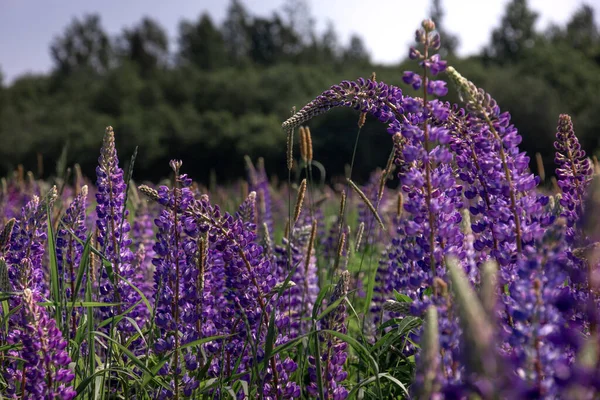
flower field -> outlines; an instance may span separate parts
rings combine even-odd
[[[400,88],[376,81],[376,76],[333,85],[282,123],[282,135],[287,135],[287,181],[278,181],[261,160],[246,159],[247,176],[235,184],[203,186],[184,173],[187,160],[174,160],[164,169],[169,178],[158,184],[136,182],[134,153],[124,171],[117,152],[113,127],[105,128],[95,178],[85,178],[77,168],[64,168],[54,179],[43,181],[20,169],[1,180],[0,205],[0,398],[21,399],[347,399],[596,399],[600,394],[600,177],[600,166],[582,151],[569,115],[557,115],[555,177],[546,179],[543,168],[532,174],[529,157],[518,149],[522,138],[495,100],[436,54],[441,39],[431,20],[424,21],[409,52],[415,71],[404,72],[403,80],[422,97],[405,96]],[[387,125],[392,144],[388,162],[363,185],[352,181],[352,160],[346,177],[330,185],[313,149],[309,121],[337,106],[356,109],[356,138],[368,117]],[[454,105],[443,100],[449,90],[457,90],[463,103]],[[435,78],[445,73],[453,88]]]

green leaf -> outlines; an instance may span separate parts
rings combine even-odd
[[[278,309],[275,307],[273,307],[270,317],[264,349],[264,360],[263,362],[265,370],[268,365],[271,358],[271,355],[274,345],[276,328],[275,323],[275,311]]]
[[[412,303],[413,301],[409,296],[402,294],[395,290],[393,291],[395,299],[399,302]]]
[[[50,290],[52,303],[56,306],[55,313],[55,317],[57,324],[60,324],[62,319],[61,294],[61,289],[59,283],[59,276],[57,259],[55,237],[51,219],[51,210],[49,204],[46,205],[47,215],[47,234],[48,248],[49,262],[50,284]]]

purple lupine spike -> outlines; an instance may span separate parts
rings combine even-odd
[[[29,288],[24,288],[23,292],[22,307],[16,325],[10,333],[7,340],[9,344],[23,346],[18,350],[10,350],[10,355],[22,361],[13,361],[3,374],[8,383],[7,394],[26,399],[56,399],[71,400],[77,395],[71,384],[76,375],[68,368],[71,360],[66,349],[67,341],[63,339],[54,319],[49,316],[46,309],[37,305],[40,297]]]
[[[76,277],[83,249],[83,244],[86,240],[86,228],[85,223],[88,191],[87,186],[83,186],[79,194],[73,201],[67,209],[62,219],[57,233],[56,242],[57,265],[67,299],[74,300],[78,294],[74,293]],[[83,283],[81,287],[85,287]]]
[[[249,224],[249,229],[255,230],[258,222],[257,204],[256,197],[256,192],[252,191],[240,206],[236,216],[241,219],[245,222]]]
[[[11,238],[10,245],[6,255],[6,259],[9,269],[9,278],[15,291],[21,291],[27,287],[45,297],[49,296],[45,278],[43,264],[47,234],[47,210],[52,208],[57,195],[57,190],[54,186],[42,201],[35,194],[30,201],[23,208],[20,218],[16,221]],[[24,259],[28,260],[31,265],[30,274],[24,275],[20,269]]]
[[[382,82],[377,83],[370,80],[359,78],[356,82],[344,81],[338,85],[334,85],[305,106],[283,123],[282,128],[286,130],[294,129],[315,116],[322,114],[335,107],[348,107],[353,108],[361,112],[367,112],[372,114],[379,120],[384,123],[388,123],[394,119],[394,113],[403,113],[403,100],[402,91],[398,88],[394,86],[389,86]]]
[[[470,114],[461,121],[454,119],[456,129],[452,132],[459,132],[468,149],[459,161],[467,183],[475,182],[465,194],[468,199],[475,199],[471,208],[472,215],[479,217],[473,220],[473,230],[476,235],[483,234],[474,242],[477,249],[491,248],[491,254],[502,266],[510,264],[511,253],[520,254],[524,246],[531,245],[542,236],[545,229],[554,219],[546,214],[544,208],[548,201],[548,197],[538,194],[535,190],[540,179],[528,172],[529,158],[517,148],[521,138],[514,126],[510,124],[510,114],[501,112],[496,102],[486,93],[464,78],[454,68],[448,67],[448,74],[465,100]],[[514,279],[514,268],[503,268],[500,278],[508,282]],[[469,172],[463,167],[471,167]]]
[[[567,236],[569,240],[573,241],[575,236],[574,225],[583,214],[584,199],[586,190],[591,180],[593,169],[591,164],[574,133],[573,126],[570,116],[563,114],[559,116],[558,126],[554,145],[556,150],[555,161],[558,167],[556,170],[558,185],[562,191],[560,203],[563,207],[561,215],[567,220],[568,228]]]
[[[194,195],[190,188],[191,179],[179,174],[181,161],[171,161],[171,166],[175,173],[175,186],[172,190],[162,185],[157,192],[157,201],[165,207],[155,221],[157,228],[155,250],[156,256],[153,261],[155,267],[154,282],[156,315],[155,322],[161,334],[153,349],[159,354],[174,350],[176,355],[172,363],[165,364],[165,368],[171,369],[174,380],[172,385],[176,391],[180,390],[179,376],[184,365],[186,371],[191,373],[197,369],[199,365],[195,355],[189,352],[181,352],[181,346],[200,337],[200,316],[197,312],[196,304],[200,302],[201,294],[197,285],[199,272],[194,261],[196,254],[196,247],[192,238],[187,237],[186,232],[194,232],[198,230],[192,220],[184,220],[184,214],[193,203]],[[193,390],[198,382],[189,375],[183,379],[185,392]]]
[[[229,376],[234,373],[240,372],[247,374],[255,361],[261,362],[261,352],[258,360],[253,360],[251,352],[246,343],[250,340],[256,341],[258,349],[265,344],[271,306],[266,300],[266,295],[271,293],[277,282],[277,276],[273,272],[271,265],[271,257],[264,254],[262,248],[256,244],[256,232],[245,222],[228,214],[222,214],[219,208],[210,204],[207,196],[201,196],[185,213],[184,222],[186,233],[207,244],[204,295],[202,302],[202,333],[206,335],[223,334],[232,336],[224,340],[207,344],[204,349],[208,355],[215,355],[208,371],[214,376]],[[282,361],[277,356],[270,359],[269,366],[265,372],[263,390],[266,397],[286,399],[298,397],[300,391],[296,384],[289,381],[289,373],[292,360]],[[223,352],[227,354],[235,354],[242,359],[235,370],[236,362],[230,357],[217,357]],[[282,332],[282,324],[286,319],[276,313],[276,328]],[[282,344],[289,339],[280,332],[276,337],[275,344]]]
[[[133,256],[128,247],[131,243],[126,234],[131,230],[128,221],[123,219],[125,209],[126,184],[123,177],[123,170],[119,167],[113,128],[107,126],[96,171],[97,179],[97,191],[96,195],[97,205],[96,209],[97,217],[96,225],[98,229],[98,242],[105,257],[113,263],[116,272],[120,273],[120,265],[131,262]]]
[[[309,355],[309,365],[308,370],[310,382],[307,387],[307,391],[310,397],[322,399],[346,399],[348,395],[348,391],[341,383],[347,379],[347,372],[343,369],[347,358],[347,343],[342,341],[331,335],[326,333],[319,336],[321,343],[320,347],[322,354],[318,355],[321,360],[321,371],[317,371],[314,357]],[[342,299],[337,308],[325,316],[321,322],[321,328],[338,332],[346,333],[347,329],[346,321],[347,317],[346,307]],[[350,279],[350,273],[347,271],[343,271],[337,284],[329,300],[329,305],[347,296]],[[322,380],[325,392],[320,394],[317,384],[317,375],[319,372],[322,376]]]
[[[99,300],[108,303],[116,302],[122,304],[116,307],[101,307],[99,312],[103,318],[109,317],[139,302],[140,298],[139,293],[131,288],[125,280],[138,285],[137,276],[132,264],[134,256],[130,248],[132,242],[129,237],[130,227],[127,217],[128,213],[125,202],[127,186],[123,177],[123,170],[119,167],[113,128],[107,126],[96,171],[97,178],[96,209],[97,218],[96,223],[98,245],[105,258],[111,263],[114,274],[114,283],[110,280],[107,269],[103,267],[98,284]],[[136,308],[129,313],[128,317],[132,318],[141,326],[149,314],[144,304],[140,302]],[[128,320],[123,319],[120,323],[127,332],[135,329]]]

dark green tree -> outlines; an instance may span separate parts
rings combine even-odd
[[[597,26],[594,20],[594,11],[592,7],[584,4],[579,10],[578,9],[567,24],[565,32],[565,39],[572,47],[581,51],[589,57],[594,57],[597,53],[600,40],[600,34]]]
[[[112,49],[109,37],[102,28],[99,15],[87,15],[81,20],[75,18],[65,30],[63,34],[54,38],[50,48],[50,52],[55,65],[55,69],[60,73],[67,74],[83,69],[99,73],[105,72],[110,68],[112,59]]]
[[[311,43],[315,36],[314,29],[315,21],[311,13],[310,6],[307,0],[285,0],[283,7],[283,14],[285,18],[284,20],[287,26],[297,34],[302,44],[307,45]]]
[[[435,22],[437,30],[441,37],[441,43],[439,52],[442,57],[445,57],[449,55],[454,55],[459,45],[459,40],[457,36],[449,32],[445,29],[444,20],[445,11],[443,9],[441,0],[432,0],[430,15],[432,20]]]
[[[247,62],[249,56],[251,41],[249,33],[250,17],[246,9],[240,0],[231,0],[227,12],[226,18],[222,27],[222,32],[225,43],[225,49],[232,64],[238,65]]]
[[[344,51],[342,58],[344,63],[353,64],[359,66],[369,65],[370,61],[370,56],[362,38],[355,34],[351,36],[350,41],[348,47]]]
[[[333,23],[330,19],[327,23],[327,27],[320,39],[317,46],[321,57],[321,62],[326,63],[336,62],[339,61],[340,49],[338,36]]]
[[[166,32],[158,22],[146,17],[137,25],[132,28],[125,29],[122,34],[118,39],[119,53],[124,60],[128,60],[136,64],[144,75],[158,68],[167,66],[169,59],[169,44]]]
[[[485,50],[485,58],[500,64],[511,63],[517,62],[524,52],[533,47],[538,36],[535,30],[535,23],[539,15],[529,8],[526,0],[512,0],[507,6],[499,27],[493,30],[490,44]]]
[[[271,19],[259,18],[255,18],[249,28],[250,40],[251,45],[250,50],[250,55],[253,62],[263,65],[272,65],[279,62],[287,61],[291,61],[299,54],[302,47],[299,37],[290,27],[285,25],[279,15],[275,14]]]
[[[226,61],[226,56],[223,37],[220,31],[214,25],[211,18],[207,13],[203,13],[197,22],[183,21],[179,26],[179,36],[178,40],[179,46],[178,61],[182,63],[188,63],[196,66],[204,70],[211,70],[223,66]]]

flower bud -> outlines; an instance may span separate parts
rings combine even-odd
[[[429,33],[435,30],[435,24],[431,19],[427,19],[422,22],[422,26],[425,31]]]

